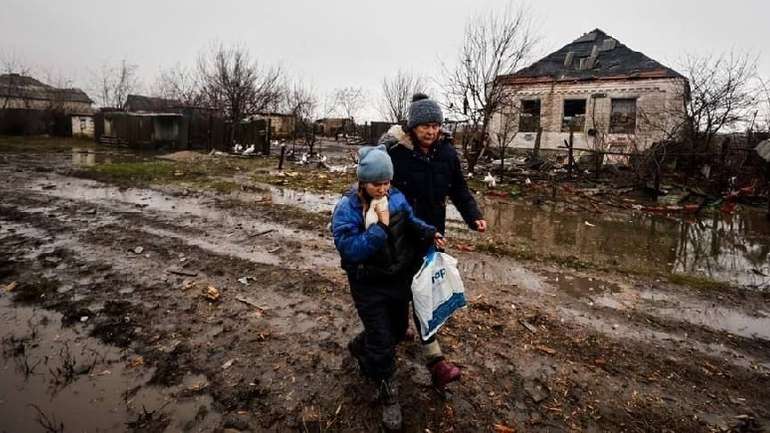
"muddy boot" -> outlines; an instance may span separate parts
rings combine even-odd
[[[443,388],[450,383],[460,380],[461,372],[459,367],[443,359],[441,359],[428,366],[431,374],[433,385],[438,388]]]
[[[380,397],[383,409],[382,416],[382,422],[387,431],[400,431],[402,427],[402,415],[400,403],[398,399],[398,389],[394,378],[383,380],[380,385]]]

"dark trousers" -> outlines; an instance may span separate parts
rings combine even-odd
[[[351,343],[351,349],[358,360],[363,374],[372,379],[378,381],[390,378],[395,370],[395,350],[398,343],[402,340],[408,326],[409,297],[393,296],[388,293],[403,294],[404,290],[399,284],[395,284],[388,289],[378,283],[376,287],[350,279],[350,284],[356,309],[364,327],[363,332],[356,336]]]

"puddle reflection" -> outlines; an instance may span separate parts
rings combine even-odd
[[[566,213],[557,208],[516,202],[512,203],[488,200],[483,202],[484,212],[490,224],[490,234],[495,238],[515,242],[524,242],[537,253],[573,256],[588,261],[668,272],[676,272],[707,277],[736,284],[760,288],[770,287],[770,225],[761,211],[742,207],[742,212],[733,216],[717,215],[691,220],[675,220],[635,213],[622,219],[598,217],[592,214]]]

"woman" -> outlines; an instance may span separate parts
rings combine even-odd
[[[393,184],[403,192],[418,218],[436,227],[439,233],[444,234],[445,228],[447,199],[451,200],[469,227],[479,232],[485,232],[487,225],[472,194],[467,186],[458,155],[454,148],[451,137],[448,132],[441,129],[443,121],[443,113],[438,103],[421,93],[414,95],[408,111],[407,125],[395,125],[380,138],[380,143],[386,146],[395,168]],[[438,341],[435,335],[423,342],[423,353],[434,384],[437,388],[442,388],[452,382],[459,380],[461,373],[460,368],[445,359]],[[419,327],[419,322],[415,319],[415,325]]]
[[[439,247],[444,247],[445,241],[435,228],[416,218],[404,195],[389,186],[393,175],[393,166],[384,146],[360,148],[357,172],[358,186],[344,195],[333,212],[332,229],[335,245],[340,254],[343,268],[347,274],[354,303],[364,328],[348,345],[350,352],[358,361],[362,374],[377,383],[383,404],[383,422],[388,429],[399,429],[401,425],[401,411],[393,378],[395,369],[395,348],[403,337],[408,326],[408,310],[411,297],[411,281],[420,265],[420,259],[432,241]]]

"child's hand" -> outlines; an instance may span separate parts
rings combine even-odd
[[[385,225],[389,225],[389,212],[386,206],[385,208],[381,210],[376,208],[375,209],[378,219],[381,223]]]

